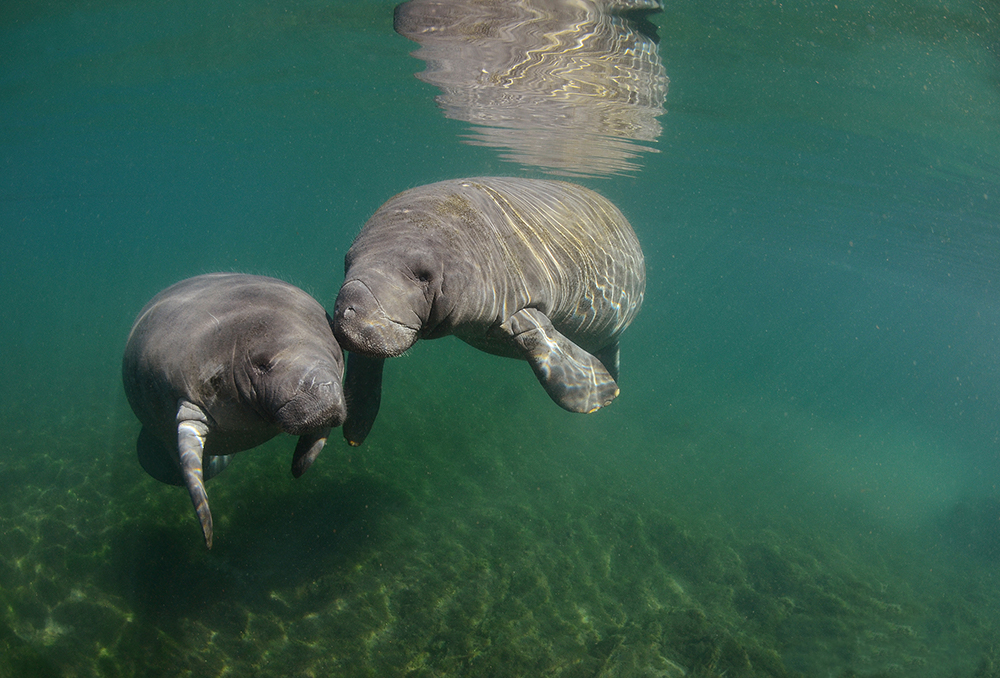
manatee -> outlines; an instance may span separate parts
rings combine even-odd
[[[418,340],[453,335],[487,353],[527,360],[551,399],[570,412],[592,412],[610,403],[618,394],[619,338],[641,308],[645,285],[644,260],[640,245],[628,221],[612,203],[590,189],[562,181],[490,177],[443,181],[401,192],[381,206],[364,226],[345,256],[345,279],[334,305],[334,331],[340,345],[349,352],[344,385],[349,412],[342,431],[350,444],[359,445],[368,434],[378,412],[384,359],[401,355]]]
[[[234,453],[256,447],[282,432],[299,436],[292,462],[292,473],[296,478],[306,471],[323,448],[332,427],[340,426],[346,415],[341,381],[344,369],[343,354],[333,334],[330,317],[316,300],[295,286],[273,278],[241,274],[217,273],[188,278],[160,292],[142,309],[131,330],[124,353],[121,373],[127,398],[142,427],[136,444],[139,460],[145,470],[159,481],[187,487],[209,549],[213,541],[213,526],[204,481],[224,470]]]

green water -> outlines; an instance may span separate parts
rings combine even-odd
[[[145,476],[133,454],[138,425],[120,389],[120,356],[134,315],[155,292],[184,277],[221,269],[273,275],[302,286],[330,309],[342,278],[343,253],[367,217],[393,193],[435,180],[480,175],[546,176],[460,141],[469,125],[440,114],[410,42],[392,31],[392,2],[94,2],[9,3],[0,13],[0,221],[4,377],[0,389],[0,676],[935,676],[983,678],[1000,675],[1000,307],[996,302],[1000,244],[1000,3],[980,2],[706,2],[674,4],[652,18],[670,85],[658,148],[630,175],[579,180],[611,198],[631,220],[646,252],[649,283],[643,311],[623,339],[621,397],[594,416],[570,415],[551,403],[525,365],[481,354],[451,338],[425,343],[387,364],[383,411],[369,440],[357,450],[335,439],[304,478],[292,480],[290,437],[242,454],[210,485],[216,546],[206,551],[186,493]]]

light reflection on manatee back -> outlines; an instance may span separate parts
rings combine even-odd
[[[668,81],[652,32],[639,30],[643,15],[660,10],[660,1],[526,0],[499,3],[489,0],[410,0],[395,8],[395,31],[422,45],[413,55],[427,62],[427,69],[416,76],[442,90],[436,99],[447,117],[475,124],[465,139],[467,143],[500,149],[502,159],[540,168],[554,175],[593,176],[620,174],[640,169],[640,152],[657,150],[646,144],[657,141],[662,129],[657,117],[663,113]]]

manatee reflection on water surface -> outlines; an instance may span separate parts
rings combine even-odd
[[[442,89],[437,101],[447,117],[476,124],[466,139],[469,144],[505,149],[502,159],[543,168],[550,173],[572,176],[610,175],[637,170],[639,152],[657,150],[635,142],[653,142],[658,138],[668,82],[652,29],[641,17],[661,9],[659,1],[605,2],[590,0],[523,0],[500,3],[484,0],[410,0],[396,7],[394,30],[422,46],[413,54],[428,64],[417,77]]]

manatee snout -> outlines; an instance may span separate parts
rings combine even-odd
[[[390,317],[382,305],[366,284],[359,280],[350,280],[343,285],[336,300],[334,312],[334,333],[342,349],[374,357],[385,358],[399,356],[412,346],[418,338],[416,329]]]
[[[298,386],[285,403],[278,408],[275,414],[282,430],[292,435],[301,436],[321,429],[341,426],[346,416],[346,408],[340,382],[340,369],[331,364],[313,367],[300,378]]]

